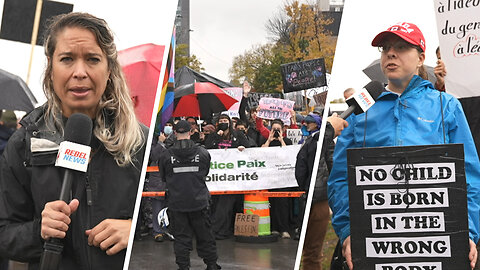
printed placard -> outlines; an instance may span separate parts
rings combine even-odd
[[[451,257],[451,253],[450,236],[435,236],[433,237],[417,237],[385,238],[366,238],[366,243],[367,257],[378,258],[395,258],[399,256],[406,257]]]
[[[467,189],[465,179],[463,145],[459,144],[440,145],[347,149],[350,225],[352,256],[356,269],[379,269],[383,270],[402,269],[468,269],[468,248],[469,237],[468,230]],[[425,268],[418,268],[423,264]]]
[[[376,166],[356,166],[356,185],[397,185],[402,182],[406,185],[407,181],[411,185],[445,183],[455,182],[455,163],[419,163],[407,168],[398,168],[395,164]]]
[[[376,234],[379,233],[390,233],[413,232],[445,232],[445,221],[443,212],[410,212],[408,213],[380,214],[375,214],[371,215],[372,233]]]
[[[432,208],[449,207],[448,192],[447,188],[430,188],[428,189],[384,189],[366,190],[363,192],[364,198],[364,209],[394,209],[417,208]]]
[[[415,263],[405,263],[399,264],[395,263],[387,264],[379,264],[375,265],[375,270],[442,270],[442,263],[440,262],[417,262]]]

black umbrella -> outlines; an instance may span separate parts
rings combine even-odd
[[[15,110],[24,111],[28,112],[34,109],[34,105],[38,102],[24,81],[19,77],[4,70],[0,69],[0,109],[9,110]]]
[[[371,64],[366,67],[363,71],[372,81],[378,81],[384,83],[388,83],[387,79],[383,73],[380,66],[380,59],[375,59]],[[436,80],[436,78],[434,74],[433,68],[427,65],[423,65],[426,69],[428,77],[428,80],[434,84],[435,84]]]

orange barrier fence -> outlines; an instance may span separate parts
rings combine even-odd
[[[238,194],[255,195],[269,197],[298,197],[302,196],[305,192],[301,191],[293,192],[280,192],[258,191],[213,191],[212,190],[211,195],[217,195],[234,194]],[[150,191],[148,192],[142,192],[142,197],[154,197],[165,196],[165,192],[154,192]]]
[[[147,169],[147,173],[152,172],[158,172],[159,170],[158,166],[148,166]]]

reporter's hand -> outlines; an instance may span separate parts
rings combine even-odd
[[[60,200],[49,202],[46,204],[41,214],[42,218],[41,223],[41,235],[42,239],[46,240],[50,238],[65,238],[67,232],[69,227],[67,226],[71,223],[70,215],[77,210],[79,203],[78,199],[73,199],[68,205],[64,201]]]
[[[469,243],[470,247],[469,255],[470,265],[472,270],[475,268],[476,260],[477,262],[477,257],[478,255],[476,246],[472,239],[469,239]]]
[[[105,219],[93,228],[84,232],[88,237],[88,244],[101,248],[102,250],[106,250],[106,255],[113,255],[119,252],[127,247],[131,226],[132,220],[109,219]]]
[[[350,236],[348,236],[344,241],[342,247],[342,253],[350,270],[353,270],[353,265],[351,253],[351,247]]]
[[[336,137],[340,135],[344,128],[348,127],[348,122],[343,119],[339,117],[338,117],[337,113],[333,113],[332,116],[328,117],[327,120],[332,126],[334,129],[335,133],[334,137]]]

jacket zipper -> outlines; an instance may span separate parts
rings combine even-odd
[[[88,169],[87,173],[85,181],[86,181],[86,190],[87,210],[87,217],[86,215],[87,223],[87,228],[91,230],[91,208],[93,204],[92,194],[92,190],[89,181],[89,171]],[[88,269],[92,269],[91,260],[90,248],[88,245],[88,238],[86,247],[87,251],[87,261]]]

